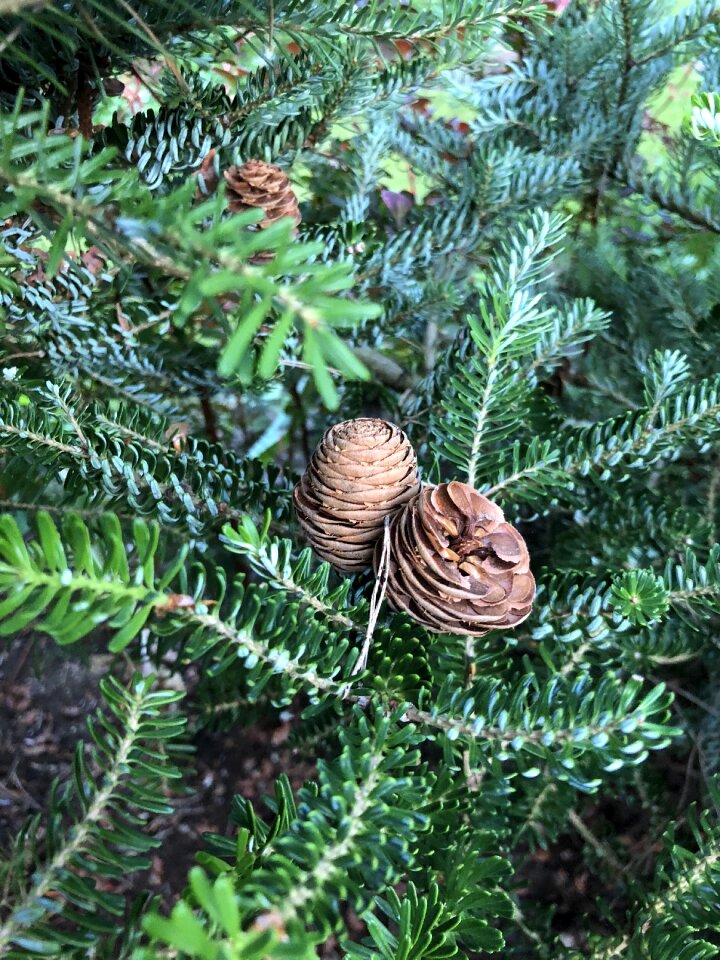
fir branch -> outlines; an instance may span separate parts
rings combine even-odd
[[[15,402],[0,403],[0,437],[6,437],[9,448],[36,450],[47,448],[54,456],[47,462],[56,477],[62,470],[67,471],[65,486],[80,487],[85,494],[97,499],[99,494],[116,501],[120,499],[145,513],[152,512],[166,523],[174,523],[181,519],[195,535],[210,524],[242,519],[243,513],[233,503],[252,501],[264,481],[265,470],[259,462],[238,460],[219,446],[189,439],[184,445],[165,444],[168,422],[151,415],[140,414],[137,408],[123,407],[108,416],[104,408],[99,406],[75,410],[73,416],[88,446],[71,445],[64,442],[68,427],[75,432],[57,399],[63,393],[53,385],[32,392],[33,404],[27,407]],[[282,500],[282,488],[275,491]]]
[[[250,632],[237,629],[226,623],[218,617],[210,614],[195,612],[180,618],[192,626],[199,626],[218,639],[228,641],[233,647],[238,648],[247,656],[246,651],[255,659],[270,667],[273,672],[281,672],[314,692],[335,694],[343,699],[349,698],[348,682],[340,683],[328,677],[323,677],[314,670],[303,666],[300,661],[288,658],[286,651],[272,649],[254,638]]]
[[[65,444],[52,437],[28,429],[5,422],[1,424],[0,429],[3,434],[9,436],[14,436],[27,441],[40,447],[44,447],[66,453],[74,457],[84,458],[88,455],[83,448],[77,446]]]
[[[657,178],[643,180],[628,171],[620,169],[616,169],[608,174],[615,181],[635,193],[645,197],[651,201],[659,208],[677,216],[691,226],[713,233],[720,233],[720,221],[713,210],[707,207],[700,209],[691,205],[683,194],[670,188],[663,186]]]
[[[552,441],[541,441],[535,437],[525,449],[519,442],[512,445],[510,460],[503,454],[491,473],[499,478],[492,486],[479,488],[485,496],[492,499],[509,490],[508,499],[512,499],[519,493],[526,502],[546,497],[554,485],[563,482],[563,472],[558,465],[560,455]]]
[[[502,442],[507,440],[529,402],[530,384],[521,372],[520,359],[534,353],[539,342],[550,328],[551,314],[539,306],[541,297],[534,289],[548,262],[548,247],[557,245],[563,237],[563,219],[537,212],[520,224],[510,242],[497,253],[489,272],[489,279],[481,288],[480,317],[467,317],[472,352],[466,350],[455,360],[456,367],[441,385],[447,398],[442,400],[443,417],[432,415],[430,429],[431,443],[435,452],[465,470],[468,484],[477,488],[480,473],[490,470],[488,462]]]
[[[475,420],[472,429],[472,440],[469,452],[467,470],[467,484],[475,489],[477,485],[477,474],[483,440],[485,425],[488,419],[490,403],[498,376],[497,366],[498,358],[494,353],[487,358],[486,363],[485,383],[480,397]],[[518,480],[521,475],[524,471],[517,475]]]
[[[318,762],[318,790],[306,784],[296,802],[284,777],[276,785],[276,815],[272,824],[263,823],[247,801],[239,799],[235,813],[244,846],[236,855],[244,868],[235,892],[226,884],[228,898],[235,908],[217,910],[219,880],[213,890],[197,869],[190,876],[197,901],[213,921],[206,934],[183,902],[175,906],[169,918],[150,917],[146,925],[153,939],[187,949],[183,933],[193,926],[195,946],[208,944],[201,956],[214,955],[217,949],[245,954],[258,932],[247,920],[261,916],[271,922],[270,928],[288,935],[300,960],[316,956],[313,948],[338,927],[337,907],[342,899],[350,899],[360,916],[371,911],[374,893],[393,885],[404,871],[417,836],[427,825],[422,809],[430,791],[418,767],[417,739],[411,727],[397,728],[397,712],[390,718],[367,716],[355,708],[352,726],[340,730],[341,754],[334,762]],[[225,852],[224,837],[217,844]],[[267,935],[261,949],[267,948]]]
[[[621,463],[624,469],[647,469],[681,443],[691,442],[696,437],[709,440],[720,427],[720,377],[714,377],[676,392],[649,410],[642,409],[635,413],[618,417],[560,438],[566,452],[559,463],[568,476],[583,476],[594,473],[599,478],[606,476]]]
[[[182,264],[146,238],[138,238],[129,244],[128,251],[132,258],[179,279],[190,280],[194,274],[193,269]],[[162,239],[175,251],[184,250],[193,257],[202,260],[208,254],[208,240],[200,235],[180,230],[169,224],[165,228]],[[314,325],[319,324],[320,316],[316,308],[303,302],[293,291],[279,285],[273,291],[273,297],[280,311],[289,310],[305,322]],[[93,208],[87,205],[77,205],[60,191],[51,190],[48,199],[71,210],[75,214],[84,219],[97,231],[93,238],[107,242],[107,225],[97,223]],[[214,255],[220,267],[230,272],[240,280],[250,280],[261,275],[258,269],[228,250],[216,249]],[[20,185],[31,186],[43,193],[42,185],[27,176]]]
[[[267,539],[269,520],[267,516],[263,530],[259,530],[247,514],[238,525],[225,525],[221,538],[228,550],[246,557],[257,572],[271,583],[288,594],[296,596],[306,605],[329,621],[363,634],[367,624],[349,615],[358,613],[358,605],[348,606],[347,600],[349,581],[339,589],[331,593],[328,586],[331,565],[325,563],[312,572],[312,552],[308,549],[303,551],[297,561],[293,561],[293,543],[289,540]]]
[[[515,836],[517,840],[526,833],[542,827],[542,820],[540,813],[548,797],[553,798],[558,791],[558,784],[552,781],[548,781],[542,788],[534,799],[529,811],[517,829]]]
[[[594,645],[592,641],[585,641],[578,645],[576,649],[572,651],[571,655],[563,664],[559,674],[566,677],[572,674],[578,666],[585,662],[587,654],[592,650]]]
[[[74,783],[82,785],[83,793],[78,795],[70,784],[63,795],[51,792],[49,816],[53,824],[47,835],[49,858],[36,868],[29,884],[0,927],[0,956],[34,955],[37,948],[45,955],[52,947],[55,928],[48,914],[62,915],[64,907],[58,910],[58,902],[70,906],[83,894],[101,910],[122,914],[123,906],[97,888],[97,880],[148,865],[143,854],[159,844],[133,825],[139,821],[127,817],[127,811],[169,812],[168,804],[151,798],[162,780],[179,778],[179,772],[166,755],[164,767],[158,769],[154,741],[170,741],[182,731],[185,720],[161,714],[182,696],[174,692],[152,692],[152,678],[135,677],[128,691],[112,678],[101,681],[101,691],[117,725],[99,716],[97,724],[90,722],[93,744],[88,752],[100,768],[102,780],[91,787],[88,783],[88,770],[82,747],[75,757]],[[61,830],[62,817],[75,803],[78,808],[73,830]],[[81,869],[85,875],[90,864],[95,875],[80,882],[73,872]],[[74,913],[72,923],[82,925],[82,914]],[[96,933],[86,931],[84,936],[96,939]]]
[[[75,830],[54,853],[50,861],[43,865],[43,871],[21,900],[13,906],[13,910],[0,928],[0,957],[10,944],[16,940],[20,932],[28,923],[21,918],[34,914],[36,905],[56,888],[58,877],[80,853],[84,851],[102,819],[106,816],[108,804],[118,796],[123,778],[127,775],[131,753],[136,749],[139,736],[139,727],[146,705],[142,698],[137,698],[131,704],[125,719],[126,725],[111,766],[106,770],[103,784],[95,793],[80,823]]]
[[[114,151],[106,150],[92,160],[81,160],[81,152],[58,137],[44,141],[57,141],[42,151],[33,168],[19,164],[25,153],[25,143],[18,133],[16,117],[1,124],[9,162],[0,167],[0,179],[21,194],[33,193],[36,199],[62,213],[63,221],[72,223],[76,229],[107,252],[108,259],[144,263],[168,277],[186,282],[175,311],[176,320],[186,319],[202,302],[235,292],[240,295],[244,305],[243,320],[251,325],[249,341],[244,328],[236,329],[225,346],[219,368],[224,376],[236,370],[255,333],[273,308],[284,320],[286,330],[297,320],[305,330],[304,355],[312,364],[316,383],[328,406],[336,406],[340,398],[326,374],[327,359],[333,359],[346,376],[365,378],[368,372],[333,332],[336,323],[378,315],[379,307],[335,296],[352,283],[353,264],[348,260],[329,265],[309,262],[316,250],[312,245],[296,246],[273,258],[273,268],[284,273],[282,281],[273,279],[269,272],[250,262],[259,248],[266,252],[289,238],[291,224],[282,221],[259,233],[238,229],[257,220],[255,213],[237,215],[233,224],[221,221],[222,195],[193,208],[187,184],[172,195],[157,199],[153,207],[131,201],[127,213],[134,227],[128,231],[121,211],[112,210],[111,200],[123,202],[129,176],[109,178],[91,202],[76,199],[72,191],[83,171],[109,165]],[[77,160],[73,176],[57,182],[49,182],[48,165],[58,169],[74,150]],[[177,209],[187,211],[178,225]],[[39,120],[35,115],[24,119],[29,125]],[[213,217],[212,227],[203,223],[206,216]],[[281,341],[276,344],[275,361],[281,347]]]
[[[308,23],[308,12],[301,4],[294,16],[285,19],[276,11],[272,19],[274,35],[284,33],[297,40],[321,38],[330,41],[345,37],[390,41],[397,39],[413,42],[422,40],[437,44],[447,39],[455,39],[459,31],[486,28],[495,22],[510,23],[529,17],[537,20],[544,12],[541,6],[532,0],[525,0],[515,5],[489,4],[485,1],[449,6],[441,22],[434,14],[402,8],[390,8],[374,0],[362,8],[344,7],[341,16],[332,4],[322,6],[313,11],[312,23]],[[270,28],[270,22],[244,16],[228,16],[226,12],[220,19],[167,21],[158,26],[164,34],[183,34],[221,26],[267,34]]]
[[[65,505],[22,501],[9,499],[0,499],[0,510],[11,512],[21,511],[40,512],[51,514],[66,515],[69,508]],[[72,512],[81,517],[98,519],[107,512],[103,507],[81,508],[73,505]],[[133,519],[135,513],[123,513],[115,511],[115,515],[122,519]]]
[[[662,20],[654,32],[667,38],[663,43],[656,45],[650,45],[646,52],[633,58],[633,66],[640,67],[673,53],[685,44],[694,39],[717,19],[717,9],[713,0],[696,0],[684,9]]]
[[[383,751],[379,744],[375,751],[369,754],[366,760],[366,774],[344,816],[344,827],[341,838],[324,849],[318,861],[307,872],[296,877],[293,887],[285,901],[279,907],[279,912],[285,924],[291,923],[305,909],[311,904],[320,889],[331,880],[333,876],[344,872],[343,863],[367,828],[366,817],[373,804],[375,791],[383,779],[380,770],[383,757]]]
[[[528,729],[528,727],[514,727],[484,726],[481,716],[473,717],[472,713],[463,718],[440,714],[433,711],[421,710],[411,706],[404,711],[407,719],[413,722],[452,734],[455,740],[459,734],[467,740],[502,747],[512,746],[513,742],[540,745],[548,739],[548,732],[543,729]],[[626,716],[609,719],[606,723],[587,726],[582,726],[583,733],[590,739],[620,732],[626,723]],[[577,742],[577,727],[559,728],[554,727],[550,738],[552,743],[560,746]]]
[[[112,419],[100,413],[96,413],[95,418],[98,422],[109,428],[112,432],[129,439],[134,440],[150,449],[158,451],[165,455],[172,457],[176,457],[181,454],[175,447],[170,444],[161,443],[153,437],[149,436],[121,423],[116,419]]]
[[[610,313],[599,308],[592,300],[584,299],[565,304],[554,313],[552,327],[541,339],[537,345],[536,352],[528,371],[528,377],[535,383],[538,377],[551,371],[564,361],[580,354],[585,344],[607,328],[611,317]]]
[[[278,586],[290,594],[298,596],[305,604],[328,619],[357,632],[361,632],[365,629],[363,625],[354,621],[344,614],[337,611],[335,607],[325,602],[291,577],[278,577],[273,580]]]
[[[666,839],[665,859],[657,873],[658,880],[648,900],[635,915],[632,928],[623,936],[601,946],[592,956],[598,960],[615,960],[624,956],[636,960],[645,955],[649,945],[653,956],[669,957],[673,942],[689,946],[695,955],[705,960],[713,955],[714,948],[699,936],[705,929],[717,929],[717,924],[712,911],[720,881],[720,845],[718,841],[716,822],[711,822],[711,814],[703,814],[698,825],[695,810],[690,810],[690,822],[698,844],[697,853],[691,853],[675,844],[675,830],[671,828]],[[670,874],[664,865],[670,860]]]

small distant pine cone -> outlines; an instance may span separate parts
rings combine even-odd
[[[240,166],[233,166],[224,172],[229,211],[237,213],[252,209],[261,209],[264,214],[263,220],[249,229],[262,229],[284,217],[290,217],[297,226],[302,221],[296,197],[289,179],[280,168],[260,160],[250,160]],[[274,254],[270,251],[260,251],[250,258],[251,263],[259,264],[266,263],[274,259]]]
[[[301,221],[298,202],[289,179],[280,168],[260,160],[250,160],[240,166],[233,166],[224,172],[226,183],[226,194],[230,211],[236,213],[252,209],[261,209],[265,217],[257,224],[262,229],[284,217],[291,218],[297,226]]]
[[[297,517],[315,551],[343,572],[357,572],[371,565],[375,543],[383,537],[385,517],[391,517],[420,490],[415,453],[404,432],[394,425],[381,419],[361,418],[336,424],[327,431],[316,449],[306,470],[294,491],[294,501]]]
[[[514,527],[504,521],[504,515],[498,506],[464,483],[453,482],[423,488],[392,521],[390,532],[390,554],[387,596],[395,608],[406,612],[432,632],[482,636],[490,630],[514,627],[530,615],[535,592],[535,581],[530,571],[528,550],[522,537]],[[375,569],[379,567],[383,543],[377,543],[375,554]]]

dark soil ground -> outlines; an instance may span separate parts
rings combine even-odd
[[[62,658],[53,644],[29,637],[26,646],[15,644],[7,654],[0,654],[0,852],[5,851],[27,817],[44,810],[51,781],[68,779],[77,740],[87,738],[85,718],[99,706],[98,679],[105,674],[112,659],[99,653],[82,665]],[[274,719],[225,732],[199,731],[194,737],[195,752],[186,795],[175,801],[175,813],[148,825],[162,843],[153,856],[151,869],[127,877],[117,892],[153,891],[170,907],[182,890],[196,853],[204,848],[204,833],[232,834],[229,816],[232,798],[237,793],[249,799],[262,817],[264,796],[272,795],[276,778],[284,771],[295,791],[314,774],[314,763],[289,747],[290,724]],[[587,841],[574,830],[547,848],[530,853],[517,880],[518,889],[531,901],[553,913],[553,928],[567,946],[583,949],[585,925],[610,933],[598,906],[602,900],[621,916],[625,905],[617,902],[607,870],[598,870],[587,863]],[[647,821],[638,816],[637,805],[598,801],[584,812],[584,823],[610,824],[630,862],[651,864],[655,854]],[[670,763],[668,776],[676,796],[693,785],[681,763],[674,772]],[[327,943],[322,955],[329,959],[339,956],[335,943]],[[363,924],[354,924],[358,934],[362,936]]]

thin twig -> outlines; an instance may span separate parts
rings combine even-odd
[[[615,855],[589,828],[580,817],[575,810],[570,810],[568,817],[569,822],[587,843],[592,846],[598,856],[605,860],[616,872],[622,872],[623,866]]]
[[[57,398],[58,404],[67,418],[79,440],[85,450],[89,450],[89,443],[79,423],[73,414],[72,410],[63,398],[58,393]]]
[[[121,519],[133,519],[138,515],[134,513],[125,513],[118,511],[113,507],[104,506],[95,508],[81,508],[74,506],[16,501],[9,499],[0,499],[0,509],[16,511],[40,511],[65,515],[69,512],[86,517],[100,517],[111,509],[113,514]],[[170,527],[169,531],[174,532],[174,528]]]
[[[280,359],[280,366],[300,369],[309,371],[313,371],[313,366],[307,362],[291,359]],[[343,375],[341,371],[333,367],[329,366],[325,368],[332,375],[340,377]]]
[[[4,364],[20,359],[37,357],[42,359],[46,354],[46,350],[38,350],[36,351],[31,351],[12,354],[1,359]]]
[[[383,543],[381,555],[376,575],[376,579],[371,599],[367,629],[360,655],[352,671],[351,676],[361,673],[366,667],[374,630],[385,595],[389,576],[391,545],[389,532],[390,526],[390,518],[386,516],[384,523]]]
[[[174,60],[167,51],[157,36],[136,10],[125,0],[116,0],[136,22],[138,26],[146,35],[161,53],[168,68],[173,74],[179,85],[187,95],[191,93],[190,89],[179,70]]]
[[[464,686],[466,690],[471,688],[476,675],[475,650],[475,641],[473,637],[468,637],[465,642],[465,648],[464,652],[465,662],[465,677]],[[470,751],[466,748],[462,753],[463,772],[467,783],[470,789],[477,790],[479,784],[477,783],[470,766]]]
[[[309,463],[311,456],[311,447],[307,419],[303,402],[296,381],[291,376],[288,380],[287,388],[291,395],[295,407],[297,411],[300,430],[300,435],[303,453],[306,463]]]
[[[202,389],[199,395],[199,400],[205,425],[206,434],[211,442],[218,443],[219,439],[217,420],[214,409],[206,390]]]

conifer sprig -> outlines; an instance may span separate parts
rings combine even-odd
[[[110,719],[100,713],[88,722],[91,744],[87,748],[80,742],[74,758],[72,780],[66,785],[55,784],[51,790],[43,844],[38,843],[40,816],[27,823],[16,845],[30,850],[34,862],[29,881],[23,875],[5,880],[5,885],[22,889],[0,925],[0,956],[14,958],[54,954],[77,955],[95,943],[120,937],[126,898],[103,888],[103,881],[113,884],[127,872],[144,869],[150,864],[146,854],[160,843],[145,832],[147,814],[168,814],[172,809],[165,795],[165,785],[182,776],[173,761],[174,742],[184,729],[186,719],[170,709],[183,695],[173,691],[153,691],[151,678],[134,677],[127,690],[114,678],[101,680],[101,690]]]

